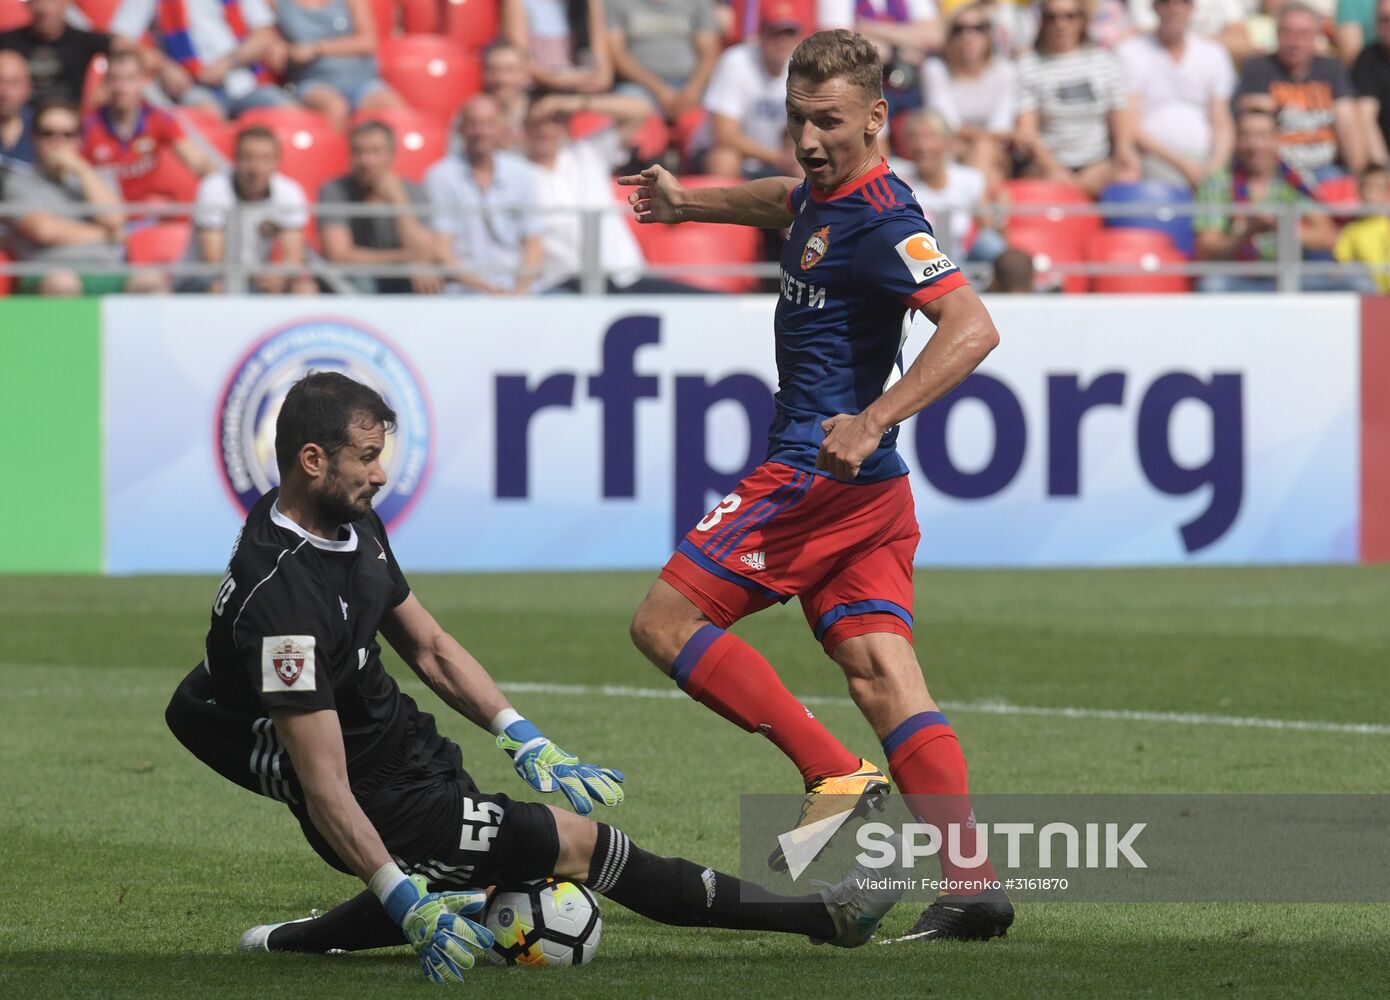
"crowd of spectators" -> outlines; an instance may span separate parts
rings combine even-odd
[[[131,231],[172,214],[139,208],[144,202],[192,202],[182,259],[209,266],[236,262],[257,293],[324,291],[314,260],[340,267],[348,287],[376,293],[573,293],[596,254],[611,292],[693,291],[691,285],[646,276],[643,243],[617,211],[584,225],[577,213],[614,207],[613,175],[653,158],[684,174],[736,179],[800,173],[784,127],[788,58],[801,37],[823,27],[853,27],[881,50],[891,118],[882,149],[956,255],[996,263],[995,288],[1016,288],[1025,272],[1010,238],[1010,195],[1026,180],[1102,200],[1125,185],[1194,203],[1192,259],[1267,263],[1279,256],[1280,205],[1326,203],[1302,215],[1295,236],[1306,261],[1372,265],[1370,271],[1311,269],[1304,287],[1389,288],[1390,222],[1384,214],[1338,211],[1341,202],[1390,205],[1390,0],[468,0],[118,0],[26,0],[26,17],[0,34],[0,248],[10,260],[53,268],[18,281],[18,291],[55,294],[168,288],[157,268],[113,278]],[[397,43],[432,32],[444,53],[426,62],[426,73],[455,96],[442,115],[401,77]],[[1213,291],[1273,287],[1274,278],[1221,272],[1197,283]],[[406,174],[399,162],[432,131],[441,135],[438,162]],[[306,146],[341,150],[329,171],[308,179],[296,166]],[[179,279],[176,290],[221,290],[222,279],[205,275]]]

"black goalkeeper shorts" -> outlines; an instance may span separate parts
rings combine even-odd
[[[425,875],[433,888],[480,888],[552,876],[560,846],[553,813],[544,805],[481,792],[463,766],[460,747],[437,733],[432,717],[422,713],[415,716],[400,749],[372,777],[369,788],[354,788],[365,812],[395,860],[408,872]],[[293,810],[311,847],[331,866],[346,873],[352,873],[314,827],[302,805],[294,805]]]

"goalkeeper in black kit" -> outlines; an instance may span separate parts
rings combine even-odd
[[[577,881],[644,916],[669,924],[792,933],[848,948],[864,944],[901,891],[871,889],[871,875],[862,869],[817,894],[787,898],[686,860],[658,857],[633,844],[619,829],[587,819],[595,799],[612,807],[624,798],[620,772],[582,762],[559,748],[513,708],[484,668],[445,632],[411,592],[371,501],[387,480],[380,458],[396,416],[376,391],[337,373],[310,373],[289,391],[276,423],[276,454],[282,485],[262,498],[248,515],[214,602],[204,661],[179,684],[165,715],[172,732],[195,756],[237,785],[287,803],[313,849],[333,868],[359,876],[368,890],[319,917],[250,928],[240,944],[249,951],[349,951],[411,943],[429,979],[455,981],[492,942],[490,933],[473,918],[485,905],[484,887],[554,876]],[[379,633],[444,703],[493,735],[534,790],[564,792],[575,812],[479,791],[462,765],[461,753],[381,666]]]

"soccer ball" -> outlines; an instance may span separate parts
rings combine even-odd
[[[496,964],[519,965],[579,965],[590,961],[597,951],[602,927],[600,909],[594,896],[586,887],[573,882],[548,878],[497,889],[489,902],[484,923],[497,940],[487,957]]]

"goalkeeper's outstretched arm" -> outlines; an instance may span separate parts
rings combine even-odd
[[[638,223],[669,223],[692,222],[725,223],[775,229],[790,225],[794,217],[788,203],[789,195],[802,181],[787,177],[762,178],[734,186],[709,188],[686,188],[665,168],[654,164],[637,174],[620,177],[619,184],[635,189],[627,197]]]

